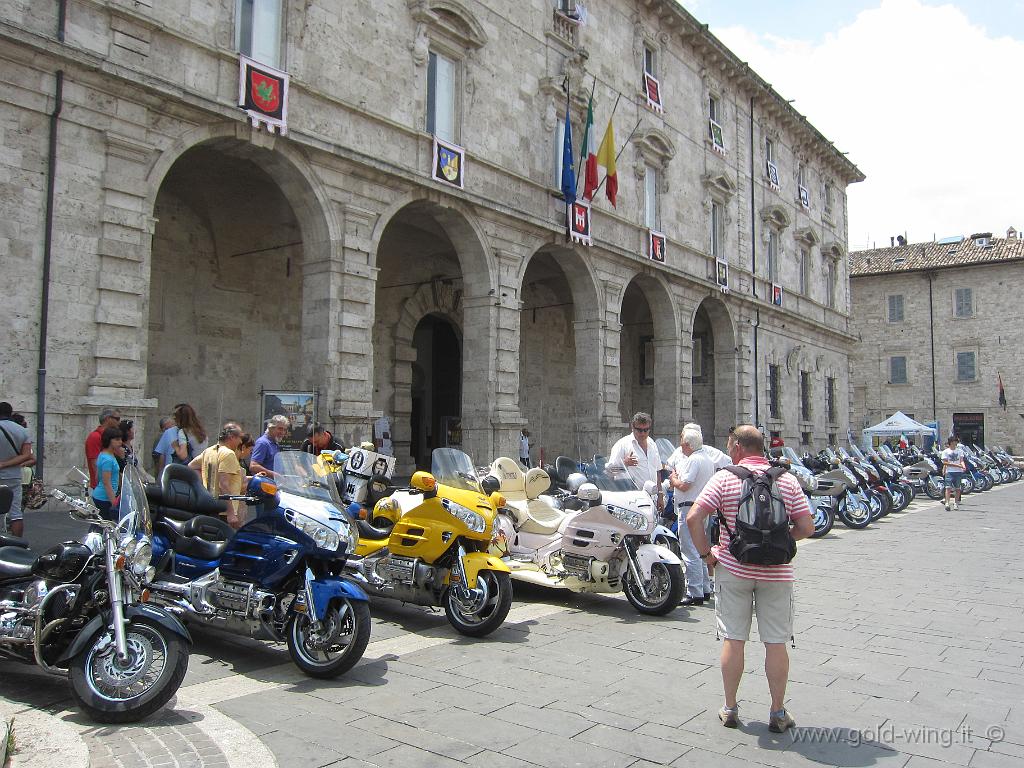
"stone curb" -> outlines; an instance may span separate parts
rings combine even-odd
[[[0,768],[1,768],[5,765],[7,756],[7,744],[12,722],[5,717],[0,723]]]
[[[26,709],[12,713],[9,709],[4,715],[0,732],[5,732],[7,727],[14,731],[16,739],[15,750],[9,754],[10,768],[89,768],[89,752],[77,728],[55,715],[35,709]],[[6,733],[2,749],[6,750]]]

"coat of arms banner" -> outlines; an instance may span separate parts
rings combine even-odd
[[[253,127],[258,128],[262,123],[271,132],[277,131],[282,135],[287,134],[287,110],[289,74],[259,63],[240,54],[239,105],[249,117]]]
[[[462,147],[442,141],[434,137],[431,175],[433,179],[462,189],[464,188],[464,171],[465,151]]]

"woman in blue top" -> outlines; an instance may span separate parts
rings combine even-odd
[[[101,445],[102,449],[97,459],[97,467],[98,483],[92,494],[93,502],[105,519],[115,521],[119,518],[117,509],[120,480],[120,467],[117,458],[124,458],[124,453],[121,430],[117,428],[106,428],[101,435]]]

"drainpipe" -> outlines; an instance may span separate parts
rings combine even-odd
[[[47,190],[44,232],[44,242],[40,312],[37,394],[36,474],[42,479],[44,470],[45,454],[44,444],[46,405],[46,376],[48,325],[48,309],[50,289],[50,277],[52,254],[52,239],[57,149],[57,139],[58,121],[62,108],[63,88],[63,70],[57,70],[56,75],[54,108],[50,115],[48,158],[47,165]],[[63,38],[63,17],[58,36]],[[65,3],[61,3],[62,17]]]
[[[65,30],[67,6],[67,0],[58,0],[58,20],[57,37],[58,41],[62,43],[65,42]]]
[[[751,95],[749,104],[750,200],[751,242],[751,288],[753,297],[757,299],[756,280],[756,249],[757,235],[755,229],[756,212],[755,207],[755,175],[754,152],[754,105],[755,99]],[[755,426],[760,427],[759,408],[759,376],[758,339],[760,320],[760,309],[755,307],[755,320],[753,326],[753,348],[754,406],[753,413]]]
[[[933,283],[934,273],[928,272],[929,292],[929,321],[930,343],[931,365],[932,405],[932,419],[937,422],[936,394],[935,350],[934,325],[933,302]],[[937,438],[937,440],[941,438],[940,434]]]

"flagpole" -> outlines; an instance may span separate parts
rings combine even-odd
[[[642,119],[639,119],[631,132],[616,155],[616,162],[617,162],[622,153],[638,128]],[[595,196],[603,187],[607,178],[607,172],[606,174],[595,191]]]
[[[576,169],[576,188],[578,193],[579,180],[584,158],[583,147],[581,147],[580,157]],[[595,73],[590,98],[590,102],[591,106],[596,87],[596,75]],[[583,137],[589,142],[590,138],[588,134]]]

